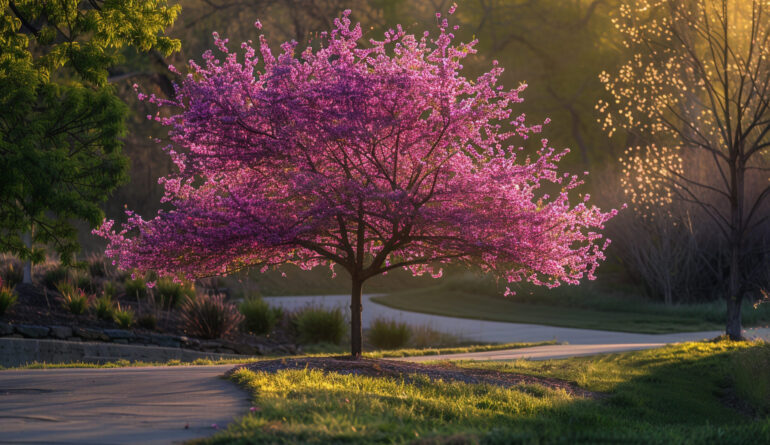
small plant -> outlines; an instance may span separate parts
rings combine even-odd
[[[14,261],[8,261],[0,270],[0,278],[8,287],[12,288],[23,281],[23,267],[18,263]]]
[[[107,273],[107,268],[105,260],[102,255],[90,255],[87,260],[87,266],[89,274],[93,277],[106,277]]]
[[[411,336],[411,328],[405,323],[390,319],[378,318],[373,321],[368,332],[368,340],[373,346],[379,349],[395,349],[405,347]]]
[[[140,327],[150,330],[156,330],[158,320],[155,314],[151,312],[146,312],[137,318],[136,324]]]
[[[123,309],[118,302],[117,307],[114,311],[114,320],[121,328],[125,329],[129,328],[133,325],[134,321],[134,312],[129,308]]]
[[[161,307],[176,308],[181,306],[186,301],[195,298],[195,287],[190,283],[177,283],[169,278],[161,278],[156,282],[155,290],[157,297],[157,302]]]
[[[339,344],[343,338],[347,328],[346,320],[343,312],[341,308],[328,309],[321,307],[309,306],[294,314],[292,321],[292,325],[297,335],[299,342],[304,343],[316,343],[325,342],[335,344]]]
[[[115,309],[114,304],[111,298],[108,295],[104,294],[95,300],[94,307],[94,311],[99,319],[106,320],[114,320],[114,315]]]
[[[75,277],[75,281],[76,285],[79,289],[83,289],[85,291],[93,293],[96,292],[95,286],[92,277],[85,273],[78,273]]]
[[[89,306],[90,300],[90,296],[81,289],[75,287],[68,283],[64,282],[56,286],[62,295],[63,299],[63,306],[70,312],[76,315],[80,315],[86,312]]]
[[[283,312],[281,308],[271,308],[265,301],[258,297],[252,297],[247,299],[239,305],[239,310],[244,317],[244,321],[243,325],[246,331],[258,335],[268,334],[272,330],[276,324],[283,316]]]
[[[12,306],[16,304],[17,300],[17,296],[11,287],[5,284],[3,279],[4,278],[0,277],[0,316],[4,315]]]
[[[145,299],[147,296],[147,285],[144,277],[137,276],[133,278],[130,277],[126,279],[124,283],[126,295],[130,297],[135,298],[138,300]]]
[[[58,284],[64,281],[69,281],[69,271],[64,265],[59,264],[47,270],[43,275],[42,281],[45,286],[51,289],[58,289]]]
[[[233,304],[224,302],[224,296],[220,294],[208,296],[210,295],[201,294],[194,299],[186,301],[182,306],[182,312],[181,317],[187,333],[193,336],[208,339],[220,338],[235,330],[244,318]]]
[[[109,297],[107,298],[113,299],[116,297],[117,293],[117,286],[112,282],[107,281],[103,285],[102,292],[104,296]]]

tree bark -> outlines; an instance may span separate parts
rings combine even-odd
[[[741,318],[742,290],[739,263],[740,247],[733,244],[731,255],[729,286],[727,298],[726,331],[726,335],[732,340],[738,341],[743,339]]]
[[[357,278],[353,278],[352,282],[351,305],[351,355],[356,358],[360,358],[362,351],[362,286],[363,282]]]

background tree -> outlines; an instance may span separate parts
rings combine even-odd
[[[0,178],[0,251],[11,252],[26,260],[41,260],[45,252],[42,246],[52,245],[64,261],[69,261],[78,246],[73,220],[84,220],[94,226],[104,218],[99,206],[115,187],[126,179],[127,159],[121,155],[121,139],[126,109],[107,82],[110,68],[120,61],[119,49],[130,46],[142,51],[157,50],[167,54],[179,48],[179,42],[162,35],[177,14],[179,7],[168,7],[165,0],[65,1],[1,0],[0,8],[5,12],[0,20]],[[30,282],[30,266],[25,269],[25,282]]]
[[[617,27],[626,37],[625,42],[635,54],[614,76],[604,73],[601,78],[615,98],[613,102],[600,102],[599,107],[605,114],[603,122],[610,134],[621,128],[633,134],[641,144],[629,150],[625,159],[626,185],[637,213],[648,215],[672,203],[681,203],[700,213],[694,219],[709,219],[721,239],[723,257],[713,262],[715,275],[726,284],[724,295],[727,302],[727,335],[734,339],[742,338],[741,303],[747,294],[758,289],[758,278],[766,277],[770,234],[767,229],[769,184],[767,180],[770,139],[770,3],[766,0],[644,0],[630,3],[621,8]]]
[[[341,266],[351,277],[351,352],[356,357],[362,352],[361,289],[365,280],[398,268],[407,268],[417,275],[428,272],[439,276],[442,263],[455,262],[475,265],[510,282],[525,280],[552,287],[590,277],[603,257],[598,230],[612,215],[582,202],[571,206],[569,192],[581,183],[577,176],[557,174],[557,163],[567,151],[555,152],[544,139],[537,153],[526,157],[512,144],[514,139],[540,132],[541,125],[527,126],[523,116],[511,116],[524,86],[508,91],[497,84],[502,69],[496,66],[472,81],[460,75],[463,60],[474,51],[475,42],[455,45],[446,20],[439,19],[439,36],[417,38],[398,27],[385,33],[384,40],[361,43],[361,25],[352,26],[346,11],[331,31],[300,52],[294,42],[285,43],[276,58],[263,35],[258,50],[243,42],[243,56],[228,52],[227,41],[214,36],[221,59],[206,51],[202,67],[193,62],[173,101],[151,96],[150,101],[177,113],[154,119],[170,127],[172,146],[167,147],[179,171],[162,179],[171,208],[148,221],[133,213],[121,231],[113,231],[109,220],[97,232],[110,240],[106,254],[117,259],[118,267],[195,277],[232,272],[246,267],[294,264],[307,269],[322,265]],[[540,188],[549,185],[556,190],[552,196]]]

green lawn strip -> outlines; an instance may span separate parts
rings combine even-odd
[[[451,290],[427,288],[390,294],[385,296],[372,297],[372,301],[396,309],[461,318],[558,326],[565,327],[654,334],[724,329],[722,324],[708,321],[683,311],[670,314],[650,311],[646,312],[633,308],[626,312],[617,310],[605,311],[582,308],[524,303],[495,296],[479,295],[460,290]]]
[[[42,369],[65,368],[110,368],[133,367],[172,366],[203,366],[250,363],[261,360],[269,360],[279,358],[338,355],[345,353],[343,348],[334,345],[334,351],[330,351],[327,344],[323,352],[290,356],[261,356],[221,359],[199,359],[189,362],[185,362],[178,360],[170,360],[166,362],[150,362],[119,360],[113,362],[99,363],[72,362],[66,363],[32,363],[22,366],[10,368],[0,367],[0,370],[7,369]],[[364,352],[364,356],[370,358],[393,358],[415,356],[447,354],[478,352],[532,347],[557,344],[555,341],[542,341],[544,342],[492,344],[486,344],[455,347],[412,349],[405,349]]]
[[[770,443],[770,416],[750,417],[730,407],[723,398],[734,384],[730,371],[737,366],[735,358],[762,348],[758,343],[688,343],[658,349],[594,357],[540,362],[505,362],[463,363],[459,366],[472,366],[574,380],[587,389],[604,392],[605,396],[597,399],[585,399],[539,386],[506,389],[495,386],[431,381],[416,374],[408,383],[400,378],[377,378],[309,370],[285,370],[274,374],[239,370],[231,377],[253,394],[253,411],[204,443],[592,443]],[[770,368],[764,368],[759,378],[767,378]]]

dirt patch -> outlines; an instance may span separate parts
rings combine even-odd
[[[537,385],[552,389],[560,389],[574,396],[594,399],[603,398],[603,394],[590,391],[578,387],[575,383],[557,379],[531,376],[527,375],[489,370],[457,367],[447,364],[428,365],[394,360],[342,357],[309,357],[303,358],[282,359],[261,361],[236,367],[227,373],[228,376],[239,369],[244,368],[254,371],[269,372],[273,373],[281,370],[314,369],[330,372],[377,377],[402,377],[409,381],[412,376],[417,375],[435,380],[480,384],[487,384],[505,387],[523,387],[526,391],[526,385]]]

